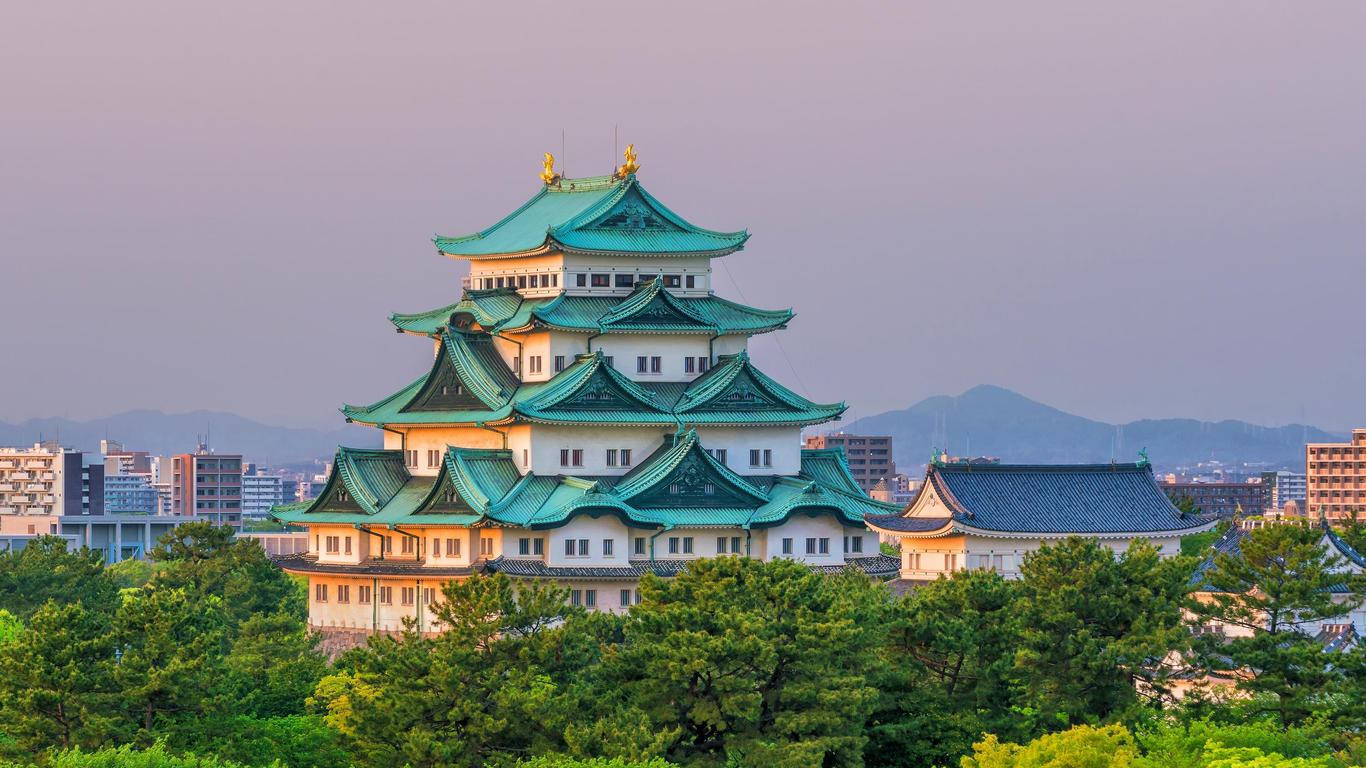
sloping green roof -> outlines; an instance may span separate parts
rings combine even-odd
[[[326,491],[311,503],[276,506],[271,515],[284,522],[392,526],[401,525],[501,525],[536,529],[560,526],[579,514],[612,515],[632,526],[648,528],[701,526],[762,527],[780,524],[794,514],[835,515],[844,525],[859,526],[864,515],[887,515],[898,507],[878,502],[843,487],[853,479],[827,451],[803,451],[802,469],[797,477],[739,476],[705,452],[694,429],[675,434],[626,475],[606,477],[520,475],[510,450],[449,448],[437,477],[408,476],[400,452],[341,449]],[[353,498],[341,501],[334,489],[344,487]],[[814,474],[834,480],[833,486]]]
[[[460,237],[435,237],[437,251],[450,256],[465,258],[509,257],[558,250],[594,253],[720,256],[740,249],[748,237],[748,232],[717,232],[697,227],[678,216],[643,189],[633,174],[620,179],[609,176],[559,180],[545,187],[515,211],[486,230]]]
[[[574,363],[548,381],[522,384],[510,391],[511,382],[497,380],[511,375],[491,346],[447,343],[448,355],[439,356],[428,375],[371,406],[343,405],[342,411],[350,421],[376,425],[506,423],[510,421],[563,424],[668,426],[773,425],[809,425],[837,419],[847,407],[843,403],[815,404],[781,385],[754,367],[745,353],[719,357],[716,366],[691,382],[636,382],[615,369],[600,352],[578,356]],[[455,381],[481,383],[480,401],[454,393],[439,399],[441,388],[449,390]],[[473,353],[481,349],[488,353],[483,359]],[[496,370],[480,373],[480,364]]]
[[[783,328],[794,316],[790,309],[766,310],[749,307],[714,295],[691,297],[676,296],[662,287],[662,281],[656,277],[639,283],[629,296],[579,296],[562,293],[551,298],[523,298],[513,289],[506,288],[483,291],[468,291],[460,302],[424,312],[412,314],[390,314],[390,320],[400,332],[435,336],[449,325],[453,316],[466,315],[476,321],[483,330],[493,332],[511,332],[531,329],[536,326],[583,333],[696,333],[715,335],[764,333]],[[656,311],[664,304],[666,311]]]

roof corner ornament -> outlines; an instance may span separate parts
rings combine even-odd
[[[633,175],[639,170],[640,166],[637,160],[637,154],[634,148],[634,144],[628,144],[623,154],[625,162],[616,169],[615,176],[623,179],[629,175]]]
[[[1139,458],[1137,465],[1139,467],[1148,467],[1152,465],[1145,447],[1138,451]]]
[[[552,153],[544,152],[543,169],[539,177],[543,182],[547,186],[554,184],[560,178],[560,174],[556,173],[554,169],[555,158]]]

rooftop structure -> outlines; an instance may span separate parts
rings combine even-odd
[[[1136,538],[1149,539],[1165,556],[1179,553],[1179,537],[1211,528],[1215,523],[1181,513],[1169,500],[1154,479],[1151,467],[1146,460],[1135,463],[1083,465],[1013,465],[994,463],[930,463],[920,491],[901,514],[866,518],[869,528],[900,541],[902,578],[913,581],[929,580],[962,568],[992,568],[1011,578],[1018,577],[1023,556],[1043,543],[1075,535],[1092,537],[1120,551]]]
[[[508,217],[474,235],[436,238],[438,252],[471,264],[460,298],[435,310],[389,316],[398,332],[429,339],[435,351],[404,379],[409,384],[370,404],[342,406],[346,420],[384,429],[383,450],[340,448],[326,484],[315,500],[275,508],[274,517],[308,529],[308,552],[278,557],[282,566],[311,580],[310,621],[315,627],[360,632],[395,630],[406,617],[431,631],[429,604],[443,581],[499,571],[515,578],[554,578],[569,586],[574,600],[599,610],[621,610],[636,600],[642,573],[675,574],[692,558],[721,555],[797,559],[815,568],[893,575],[896,561],[880,556],[862,517],[897,509],[867,498],[840,450],[801,450],[800,430],[838,418],[845,405],[813,402],[761,371],[747,354],[748,337],[785,328],[793,312],[746,307],[712,293],[711,260],[742,249],[748,233],[705,230],[688,222],[647,193],[634,174],[634,153],[618,175],[566,180],[547,166],[538,193]]]

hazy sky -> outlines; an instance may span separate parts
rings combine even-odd
[[[1175,416],[1366,425],[1366,264],[1366,3],[1222,2],[929,3],[328,3],[6,3],[0,15],[0,420],[50,415],[89,418],[133,408],[220,409],[288,425],[338,424],[340,402],[373,402],[427,369],[429,345],[391,331],[387,312],[424,310],[456,299],[465,265],[436,255],[429,237],[484,228],[537,191],[541,152],[565,149],[568,175],[598,175],[612,168],[612,126],[638,147],[644,185],[701,227],[751,230],[748,248],[717,263],[718,292],[762,307],[798,310],[789,331],[753,342],[761,366],[815,400],[849,400],[856,417],[990,382],[1096,419]]]

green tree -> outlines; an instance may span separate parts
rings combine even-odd
[[[54,536],[40,536],[20,550],[0,553],[0,606],[25,621],[50,599],[63,604],[80,602],[89,610],[112,612],[117,605],[118,586],[106,571],[102,552],[83,548],[69,552],[65,540]]]
[[[101,749],[96,751],[84,751],[77,749],[58,752],[44,763],[45,768],[247,768],[242,764],[209,756],[201,756],[190,754],[177,754],[170,752],[164,744],[156,744],[146,749],[138,749],[131,745]],[[34,764],[3,763],[0,768],[29,768]]]
[[[119,661],[115,676],[124,709],[137,725],[137,741],[146,746],[181,727],[193,728],[205,718],[219,714],[225,707],[219,683],[226,677],[227,622],[220,601],[215,597],[195,601],[184,589],[150,586],[126,595],[115,619],[115,633],[118,644]]]
[[[869,739],[864,761],[873,768],[948,764],[967,752],[984,731],[1016,738],[1029,738],[1030,726],[1014,706],[1019,694],[1013,662],[1020,639],[1012,609],[1018,596],[1018,585],[991,571],[964,570],[911,591],[893,606],[879,685],[884,694],[868,725]]]
[[[830,578],[788,559],[764,563],[742,557],[694,561],[680,576],[668,581],[647,576],[641,583],[642,602],[631,610],[625,626],[625,641],[613,661],[631,698],[659,728],[679,733],[667,756],[681,763],[735,761],[740,765],[831,766],[860,764],[865,737],[863,726],[877,694],[870,682],[872,651],[881,640],[876,626],[864,621],[864,602],[873,588],[866,579]]]
[[[1121,714],[1138,703],[1140,694],[1160,695],[1169,671],[1162,662],[1170,653],[1188,648],[1189,633],[1182,612],[1190,587],[1191,560],[1181,557],[1163,559],[1147,541],[1135,541],[1118,557],[1095,540],[1073,537],[1026,555],[1022,568],[1021,597],[1016,607],[1022,642],[1015,663],[1026,687],[1025,701],[1040,714],[1042,723],[1098,723]]]
[[[220,598],[233,627],[240,624],[253,614],[284,612],[302,620],[306,618],[306,594],[301,586],[271,562],[261,546],[251,539],[233,539],[233,529],[227,526],[215,526],[206,521],[181,524],[163,536],[148,555],[161,566],[151,583],[161,587],[188,589],[193,595],[212,595]]]
[[[327,659],[318,649],[319,637],[310,631],[305,623],[284,613],[252,615],[238,627],[230,651],[225,660],[227,675],[224,685],[237,713],[259,717],[296,715],[304,711],[306,702],[327,670]]]
[[[578,758],[558,756],[540,756],[521,761],[516,764],[517,768],[675,768],[675,764],[671,763],[659,758],[638,761],[619,758]]]
[[[570,693],[576,679],[597,664],[597,638],[591,630],[599,620],[585,617],[581,608],[568,606],[568,590],[539,582],[514,582],[501,574],[449,583],[443,587],[444,600],[432,605],[433,617],[446,631],[433,637],[420,634],[411,626],[398,637],[374,637],[367,647],[350,652],[339,661],[339,671],[321,681],[313,700],[326,707],[328,721],[344,735],[360,765],[479,766],[512,756],[564,751],[564,724],[579,713]]]
[[[998,741],[996,736],[988,734],[982,741],[974,745],[972,755],[962,759],[961,768],[1126,768],[1138,764],[1139,752],[1132,736],[1122,725],[1111,725],[1098,728],[1086,725],[1080,725],[1062,732],[1044,735],[1024,745]]]
[[[1203,648],[1207,659],[1227,658],[1230,666],[1253,672],[1237,684],[1249,692],[1270,695],[1282,726],[1291,726],[1304,721],[1339,673],[1330,665],[1333,660],[1306,632],[1324,621],[1346,615],[1362,603],[1366,581],[1365,575],[1346,573],[1343,561],[1321,544],[1322,532],[1315,527],[1284,524],[1249,530],[1236,553],[1217,553],[1203,575],[1204,589],[1191,608],[1199,618],[1246,630],[1251,636],[1238,636],[1221,643],[1212,635]]]
[[[32,755],[51,746],[92,748],[101,745],[116,730],[117,712],[111,684],[114,644],[108,614],[87,609],[82,603],[61,605],[51,600],[32,614],[28,628],[20,631],[0,645],[0,710],[4,719],[0,730],[12,740],[12,746]]]

